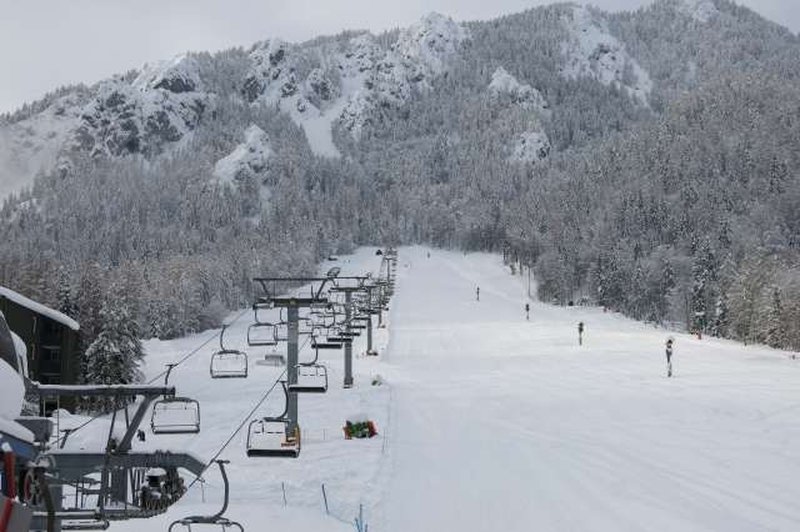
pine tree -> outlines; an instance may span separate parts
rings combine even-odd
[[[771,291],[768,308],[764,313],[763,340],[766,344],[772,347],[781,349],[787,347],[787,341],[786,330],[783,323],[784,310],[781,292],[776,285]]]
[[[711,249],[707,242],[703,242],[694,259],[692,271],[693,279],[691,296],[692,330],[699,332],[705,332],[709,326],[710,308],[709,302],[712,296],[717,275],[716,271],[717,267],[715,258]]]
[[[106,303],[101,310],[102,326],[99,334],[86,351],[86,381],[95,384],[130,384],[141,380],[141,374],[138,367],[144,355],[143,347],[139,335],[139,327],[131,317],[129,310],[124,306],[113,306]],[[103,399],[93,403],[94,409],[104,411],[114,406],[111,399]]]
[[[82,270],[75,299],[77,319],[80,324],[80,340],[79,351],[81,355],[80,364],[80,382],[87,382],[87,365],[86,352],[100,333],[102,321],[101,314],[103,297],[104,271],[95,263],[91,263]]]
[[[72,289],[70,277],[66,269],[62,266],[58,267],[57,282],[57,296],[58,310],[69,317],[76,318],[78,314],[76,305]]]
[[[710,332],[715,337],[724,337],[728,334],[729,326],[729,311],[727,294],[723,291],[718,298],[715,305],[714,318]]]

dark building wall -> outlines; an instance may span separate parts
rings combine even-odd
[[[24,341],[27,350],[29,378],[46,384],[77,384],[79,373],[78,332],[59,322],[16,303],[0,295],[0,310],[5,316],[10,329]]]

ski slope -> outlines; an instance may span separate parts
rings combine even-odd
[[[342,353],[323,353],[331,377],[329,394],[300,398],[300,424],[305,434],[300,459],[247,459],[241,432],[221,456],[231,460],[232,503],[228,515],[251,531],[289,528],[295,531],[353,530],[352,522],[361,504],[371,532],[469,531],[738,531],[797,530],[800,525],[800,363],[782,352],[713,339],[700,339],[641,324],[596,308],[559,308],[532,302],[530,322],[525,320],[526,288],[521,278],[512,276],[496,255],[457,253],[417,247],[400,249],[397,290],[390,313],[390,327],[375,334],[381,357],[355,359],[356,387],[342,390]],[[248,380],[211,381],[207,373],[213,343],[173,373],[178,392],[201,400],[203,410],[202,433],[196,436],[149,436],[145,445],[186,449],[208,461],[267,388],[279,377],[280,369],[251,365]],[[170,521],[188,514],[215,512],[221,487],[215,473],[208,473],[204,504],[197,485],[165,515],[144,522],[113,523],[111,531],[165,530]],[[214,334],[208,332],[172,342],[147,342],[149,376]],[[346,417],[363,414],[376,421],[380,435],[368,441],[343,441],[340,429]],[[372,247],[340,260],[344,273],[361,273],[380,265]],[[675,338],[674,379],[665,378],[664,342],[671,333]],[[243,348],[248,315],[230,327],[226,343]],[[277,413],[282,407],[276,393],[258,414]],[[577,346],[577,322],[585,322],[584,346]],[[325,513],[321,490],[325,483],[331,515]],[[381,374],[384,386],[370,386],[371,377]],[[366,350],[361,337],[353,353]]]
[[[664,342],[669,333],[593,308],[559,308],[533,303],[530,322],[524,321],[524,287],[496,257],[432,251],[430,260],[420,248],[401,251],[401,276],[393,313],[388,376],[393,389],[393,423],[389,441],[395,470],[384,503],[383,531],[526,531],[716,531],[797,530],[800,525],[800,423],[800,367],[784,353],[716,340],[697,340],[687,335],[676,335],[674,379],[665,378]],[[586,322],[584,346],[577,346],[577,322]],[[481,287],[481,302],[475,301],[476,284]]]

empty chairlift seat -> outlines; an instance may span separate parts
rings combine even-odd
[[[273,346],[277,344],[275,340],[275,327],[273,323],[262,321],[259,317],[259,311],[264,308],[258,304],[253,305],[254,315],[254,323],[248,327],[247,336],[248,345],[252,347],[267,346]]]
[[[326,367],[318,363],[319,354],[319,350],[315,350],[315,355],[312,361],[305,363],[301,363],[296,366],[296,382],[289,384],[287,391],[297,393],[323,393],[327,392],[328,386],[328,375]]]
[[[288,341],[289,337],[289,325],[287,321],[280,321],[275,324],[274,331],[274,342],[284,342]]]
[[[151,431],[155,434],[194,434],[200,432],[200,405],[198,401],[189,397],[167,396],[154,402],[151,415]],[[168,386],[168,381],[175,364],[168,364],[165,376],[165,386]]]
[[[311,343],[311,347],[316,350],[321,350],[319,349],[328,350],[341,349],[343,344],[340,342],[328,341],[327,339],[323,339],[322,335],[318,336],[314,335],[316,336],[312,336]]]
[[[300,453],[300,428],[290,429],[290,422],[287,417],[288,407],[288,392],[285,380],[281,381],[286,405],[282,414],[276,417],[266,417],[251,421],[248,428],[247,445],[247,457],[272,457],[297,458]]]
[[[299,431],[295,429],[294,434],[287,436],[288,421],[278,418],[267,418],[255,420],[250,423],[247,442],[247,456],[252,457],[274,457],[297,458],[300,453],[300,444]]]
[[[309,313],[308,318],[311,323],[312,327],[324,327],[325,325],[326,312],[322,311],[313,310]]]
[[[184,397],[171,397],[159,400],[154,403],[151,419],[151,429],[154,434],[194,434],[200,432],[200,407],[199,402],[193,399]]]
[[[182,518],[175,521],[169,526],[168,532],[175,532],[182,529],[185,532],[190,532],[197,528],[207,528],[212,527],[223,532],[227,531],[229,528],[244,532],[244,529],[240,523],[230,520],[224,516],[229,505],[230,493],[229,481],[224,466],[229,461],[218,460],[214,460],[219,466],[224,486],[224,491],[222,507],[217,513],[207,516],[197,515],[193,515]]]
[[[307,336],[313,334],[314,329],[315,325],[310,318],[298,318],[298,334]]]
[[[248,345],[252,347],[271,346],[277,345],[277,341],[275,339],[275,325],[267,322],[258,322],[252,324],[248,327],[247,336]]]
[[[212,378],[247,378],[248,374],[248,357],[246,353],[242,351],[231,349],[225,349],[223,339],[226,328],[224,325],[220,333],[220,349],[212,354],[210,365],[210,374]]]
[[[342,330],[337,328],[330,329],[326,338],[328,342],[341,343],[347,344],[348,343],[352,343],[353,338],[344,334]]]
[[[212,356],[210,366],[210,371],[211,377],[215,379],[224,378],[248,378],[248,358],[246,352],[235,350],[222,350],[215,352]]]

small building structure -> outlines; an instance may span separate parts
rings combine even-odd
[[[9,328],[23,340],[27,353],[27,372],[30,379],[45,384],[77,384],[80,372],[80,360],[78,351],[80,326],[76,321],[64,314],[32,300],[10,289],[0,286],[0,310],[4,315]],[[45,412],[56,405],[43,405]]]

